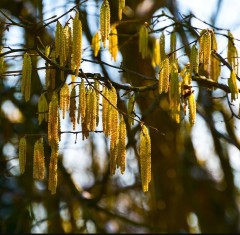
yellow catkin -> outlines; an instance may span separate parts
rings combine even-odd
[[[72,38],[73,36],[72,54],[72,70],[75,70],[75,74],[77,77],[79,69],[81,64],[82,54],[82,24],[80,20],[79,19],[79,13],[77,12],[73,20],[73,33]]]
[[[26,160],[27,143],[27,142],[25,137],[22,137],[19,141],[19,160],[20,174],[23,174],[25,172]]]
[[[117,102],[117,95],[116,91],[114,87],[113,87],[109,90],[108,97],[108,98],[111,103],[108,107],[107,119],[106,126],[107,124],[106,131],[107,132],[106,136],[110,136],[110,173],[112,176],[115,172],[116,167],[117,165],[118,143],[118,139],[119,135],[118,134],[119,126],[118,117]]]
[[[46,83],[46,89],[51,88],[51,89],[55,89],[56,72],[56,69],[48,68],[50,67],[47,63],[45,83]],[[50,56],[48,53],[49,53],[50,52],[46,51],[46,55],[48,54],[48,57],[52,60],[55,60],[55,51],[51,51]]]
[[[160,37],[160,62],[164,60],[166,56],[165,49],[165,36],[163,32]]]
[[[56,91],[54,91],[52,97],[52,98],[49,104],[48,121],[48,140],[50,145],[53,143],[57,143],[59,142],[58,127],[59,123],[58,116],[58,95]]]
[[[178,72],[178,68],[177,63],[173,63],[171,66],[171,78],[169,86],[169,99],[171,115],[172,119],[176,121],[176,123],[180,123],[180,94],[181,90],[179,85]]]
[[[159,39],[157,39],[155,38],[153,43],[153,47],[152,62],[152,66],[155,67],[160,65],[160,46]]]
[[[170,71],[169,66],[169,60],[167,57],[162,63],[160,68],[161,70],[160,69],[159,80],[159,94],[161,94],[163,92],[167,93],[168,92],[169,84],[169,75]]]
[[[77,123],[80,123],[80,117],[82,120],[83,123],[85,117],[86,111],[86,90],[84,81],[83,78],[79,87],[79,103],[78,110]]]
[[[169,59],[171,63],[172,62],[176,60],[177,53],[176,50],[176,42],[177,44],[176,37],[176,33],[177,32],[173,31],[170,36],[170,54],[171,52],[170,57]]]
[[[117,150],[118,148],[117,157],[117,163],[118,167],[120,167],[121,174],[123,174],[125,172],[126,160],[126,125],[124,120],[123,115],[120,115],[119,135],[118,140],[118,145]]]
[[[198,49],[195,44],[194,44],[191,49],[190,62],[190,75],[192,75],[192,73],[198,74],[199,64],[199,53]]]
[[[35,142],[34,147],[33,167],[33,178],[39,180],[43,180],[45,175],[45,160],[44,153],[43,138],[41,138]]]
[[[217,52],[218,47],[215,33],[213,32],[215,31],[211,31],[211,49],[216,52]]]
[[[26,53],[25,52],[23,59],[22,75],[21,90],[21,91],[24,96],[26,102],[29,101],[30,97],[31,89],[31,80],[32,66],[31,57]]]
[[[188,96],[188,100],[189,116],[189,120],[190,124],[194,125],[193,124],[195,123],[196,119],[196,102],[194,97],[194,93],[192,93]]]
[[[228,80],[228,84],[231,94],[231,103],[234,99],[235,101],[238,97],[238,93],[239,93],[238,89],[237,80],[236,73],[233,71],[232,70],[230,78]]]
[[[117,139],[118,129],[118,110],[116,109],[117,107],[117,95],[116,91],[114,87],[112,87],[109,93],[109,101],[110,101],[112,105],[109,105],[109,114],[108,123],[110,132],[111,140],[112,138],[115,142],[116,137]]]
[[[141,177],[143,193],[148,191],[148,186],[151,180],[151,141],[149,133],[147,127],[144,125],[142,125],[142,129],[140,133],[140,137],[139,152],[140,161]]]
[[[109,91],[107,87],[103,86],[102,95],[103,95],[102,100],[102,119],[103,131],[107,138],[108,136],[108,127],[107,123],[108,119],[107,113],[108,115],[109,106],[108,97]]]
[[[91,45],[94,55],[95,58],[98,54],[100,49],[100,33],[98,30],[93,37],[92,40],[92,45]]]
[[[60,22],[58,21],[56,26],[55,39],[55,55],[57,59],[60,55],[60,52],[62,44],[62,26]]]
[[[238,51],[236,47],[234,42],[234,38],[231,32],[229,30],[228,34],[228,38],[227,55],[227,60],[231,67],[232,67],[236,74],[238,74]]]
[[[127,112],[129,116],[128,118],[128,122],[130,126],[133,125],[134,125],[134,118],[133,120],[134,116],[134,111],[135,101],[135,97],[136,96],[132,95],[129,100],[128,103]]]
[[[1,76],[4,72],[5,68],[4,58],[2,55],[0,58],[0,78]],[[3,52],[3,50],[2,52],[3,47],[0,47],[0,54]]]
[[[38,121],[39,125],[41,124],[44,119],[47,123],[48,119],[48,103],[46,98],[44,94],[45,93],[42,93],[39,98],[38,105]]]
[[[118,0],[118,17],[120,21],[122,18],[122,13],[125,6],[125,0]]]
[[[218,61],[218,57],[217,59],[213,53],[211,55],[211,60],[210,73],[210,77],[213,81],[218,82],[218,78],[219,78],[221,71],[221,64],[219,60]]]
[[[75,130],[76,124],[76,113],[75,115],[76,107],[76,90],[74,86],[71,92],[70,99],[70,104],[69,111],[70,121],[72,122],[73,126],[73,130]]]
[[[71,67],[71,63],[72,47],[72,40],[71,27],[70,27],[67,25],[66,25],[63,30],[64,40],[64,49],[65,61],[69,67]]]
[[[205,29],[201,31],[200,36],[200,63],[203,63],[204,70],[207,71],[208,71],[210,62],[211,49],[212,43],[211,35],[211,31],[207,29]]]
[[[64,120],[65,116],[65,112],[69,110],[70,98],[70,93],[68,85],[65,83],[62,87],[60,91],[60,104],[59,106],[62,111],[62,117]]]
[[[90,130],[93,131],[96,129],[97,123],[97,98],[96,91],[94,90],[92,90],[90,98],[90,106],[92,111],[91,112],[91,117]]]
[[[84,122],[86,123],[86,130],[90,131],[93,124],[93,114],[92,116],[93,110],[93,97],[92,92],[93,94],[93,89],[91,88],[87,90],[86,95],[86,105],[87,109],[86,110],[86,114]]]
[[[113,58],[115,62],[117,58],[118,48],[118,36],[116,27],[115,25],[111,27],[111,32],[109,36],[109,51],[111,54],[112,60]]]
[[[98,81],[96,80],[94,81],[94,85],[96,96],[96,126],[98,126],[99,122],[99,108],[100,92],[100,86]]]
[[[140,27],[139,36],[139,52],[140,52],[143,59],[146,58],[147,52],[148,54],[148,30],[146,25],[145,24]]]
[[[49,171],[48,186],[49,191],[51,191],[51,194],[55,194],[56,193],[57,181],[58,176],[57,172],[58,156],[58,145],[56,144],[52,144],[51,147],[51,154],[49,167]]]
[[[105,48],[106,46],[106,41],[108,40],[110,31],[110,6],[108,0],[104,0],[101,6],[100,13],[100,27],[101,39],[103,43],[103,47]]]

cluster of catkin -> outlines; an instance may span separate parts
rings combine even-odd
[[[101,46],[101,40],[105,49],[107,45],[107,40],[108,42],[108,49],[111,55],[111,58],[115,61],[117,60],[118,48],[118,40],[117,23],[116,23],[112,25],[110,23],[111,14],[110,7],[108,0],[104,0],[101,6],[100,11],[100,29],[93,35],[92,40],[92,45],[93,53],[95,57],[97,56],[100,50]],[[118,13],[119,19],[120,21],[122,18],[122,13],[125,7],[125,0],[118,0],[118,5],[119,5],[118,9]]]

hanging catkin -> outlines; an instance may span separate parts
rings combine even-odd
[[[199,62],[199,53],[198,49],[195,44],[194,44],[191,49],[190,62],[190,75],[192,75],[192,73],[198,74]]]
[[[237,84],[237,80],[236,73],[233,71],[232,71],[229,79],[228,80],[228,84],[231,94],[231,101],[232,103],[234,99],[235,101],[238,97],[238,93],[239,93]]]
[[[105,48],[106,46],[106,41],[108,40],[110,31],[110,6],[108,0],[104,0],[101,6],[100,13],[100,27],[101,39],[103,43],[103,47]]]
[[[69,89],[68,84],[65,83],[62,87],[60,91],[60,104],[59,106],[61,111],[62,109],[62,117],[64,120],[65,116],[65,112],[69,110],[70,98],[70,93]]]
[[[32,65],[31,58],[28,53],[25,53],[23,59],[22,76],[21,87],[21,91],[24,96],[26,102],[29,101],[30,97],[31,89],[31,81]]]
[[[236,47],[234,42],[234,38],[231,32],[229,30],[228,34],[228,38],[227,55],[227,60],[228,62],[231,66],[236,74],[238,74],[238,51]]]
[[[148,30],[145,24],[140,27],[139,36],[139,51],[141,54],[143,59],[147,57],[146,56],[148,51]]]
[[[189,116],[189,120],[190,124],[194,125],[193,124],[195,123],[196,119],[196,102],[194,97],[194,93],[192,93],[188,96],[188,100]]]
[[[159,39],[154,38],[153,46],[152,61],[152,66],[155,67],[160,66],[160,44]]]
[[[78,110],[77,123],[80,123],[80,116],[83,123],[83,120],[84,122],[86,111],[86,90],[84,81],[83,78],[79,87],[79,105]]]
[[[71,92],[70,98],[70,102],[69,113],[70,119],[73,125],[73,130],[75,130],[76,124],[76,112],[75,114],[76,108],[76,90],[74,86]]]
[[[148,185],[151,180],[151,141],[149,133],[147,127],[144,125],[142,125],[142,129],[140,133],[139,155],[140,159],[141,178],[142,182],[142,186],[143,192],[147,192],[148,190]]]
[[[118,0],[118,17],[120,21],[122,18],[122,13],[125,6],[125,0]]]
[[[162,33],[160,37],[160,62],[161,62],[165,59],[166,55],[165,50],[165,36],[163,32]]]
[[[128,122],[130,126],[134,124],[134,111],[135,101],[135,97],[136,96],[132,95],[131,96],[129,99],[128,103],[127,112],[129,116],[128,118]]]
[[[118,145],[117,150],[118,148],[117,155],[117,166],[120,167],[121,174],[123,174],[125,172],[126,158],[126,125],[124,120],[123,115],[120,115],[119,133],[117,134],[119,135],[118,140]]]
[[[181,91],[178,78],[178,65],[176,62],[171,65],[171,76],[169,88],[169,108],[171,112],[171,115],[172,119],[176,121],[176,123],[180,123],[180,93]]]
[[[34,145],[34,149],[33,164],[33,178],[39,180],[43,180],[45,175],[45,160],[44,153],[43,138],[41,138],[37,140]]]
[[[27,146],[27,142],[25,137],[22,137],[19,141],[19,160],[20,174],[23,174],[25,172],[26,160],[26,154]]]
[[[56,91],[54,91],[52,97],[52,98],[49,104],[48,121],[48,141],[50,145],[53,143],[58,143],[59,141],[59,137],[58,133],[59,127],[58,128],[59,123],[58,116],[58,95]]]
[[[111,58],[114,59],[115,62],[117,58],[118,48],[118,37],[117,30],[115,25],[114,24],[111,28],[111,32],[109,36],[109,51],[111,54]]]
[[[98,30],[93,37],[92,40],[92,45],[91,45],[94,55],[95,58],[98,54],[100,49],[100,33]]]
[[[77,12],[73,20],[73,36],[72,55],[72,63],[73,65],[72,70],[75,70],[75,74],[77,77],[79,69],[81,64],[82,54],[82,24],[80,20],[79,19],[79,12]]]
[[[47,123],[48,119],[48,103],[44,94],[45,93],[42,93],[39,98],[38,105],[38,121],[39,125],[41,124],[44,119]]]
[[[48,188],[51,192],[51,194],[55,194],[56,193],[57,181],[58,176],[57,172],[58,156],[58,144],[52,144],[51,147],[51,154],[49,166],[49,173],[48,184]]]
[[[176,37],[176,33],[177,32],[173,31],[170,36],[170,51],[171,55],[170,53],[170,59],[169,57],[170,63],[171,63],[176,60],[177,53],[176,52],[176,42],[177,44]]]
[[[169,66],[169,59],[167,58],[165,59],[163,60],[165,61],[162,61],[160,69],[159,80],[159,94],[161,94],[163,92],[167,93],[168,92],[169,84],[169,75],[170,71]]]

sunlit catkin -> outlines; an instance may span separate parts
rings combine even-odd
[[[122,13],[125,6],[125,0],[118,0],[118,17],[120,21],[122,18]]]
[[[196,119],[196,102],[194,97],[194,93],[192,93],[188,96],[188,100],[189,116],[189,120],[190,124],[194,125],[193,124],[195,123]]]
[[[118,148],[117,157],[117,163],[118,167],[120,167],[121,174],[123,174],[125,172],[126,158],[126,125],[124,120],[123,115],[120,115],[119,133],[117,134],[119,135],[118,140],[118,145],[117,150]]]
[[[211,57],[210,75],[210,77],[213,81],[218,82],[218,79],[220,75],[221,71],[221,64],[219,59],[217,58],[216,57],[214,53],[215,52],[212,52]]]
[[[171,77],[169,87],[169,103],[171,114],[172,119],[176,121],[176,123],[180,123],[180,93],[181,91],[179,83],[178,74],[178,68],[177,63],[173,63],[171,66]]]
[[[82,24],[80,20],[79,19],[79,13],[77,12],[73,20],[73,31],[72,38],[73,36],[72,54],[72,63],[73,65],[72,69],[75,70],[75,74],[77,77],[79,69],[81,64],[82,54]]]
[[[83,78],[79,87],[79,105],[78,110],[77,123],[80,123],[80,117],[83,123],[85,117],[86,111],[86,90],[84,81]]]
[[[163,92],[167,93],[168,92],[169,84],[169,75],[170,71],[169,66],[169,59],[167,58],[163,61],[162,61],[160,69],[159,80],[159,94],[161,94]]]
[[[199,53],[198,49],[195,44],[194,44],[191,49],[190,62],[190,75],[192,75],[192,73],[198,74],[199,64]]]
[[[60,91],[60,106],[59,106],[62,111],[62,117],[64,120],[65,116],[65,112],[69,110],[70,98],[70,93],[69,89],[68,84],[65,83],[62,87]]]
[[[20,174],[23,174],[25,172],[26,160],[27,143],[27,142],[25,137],[22,137],[19,141],[19,160]]]
[[[109,134],[108,127],[107,123],[108,121],[108,115],[109,107],[110,105],[108,101],[109,95],[109,91],[107,87],[103,86],[102,95],[103,95],[102,100],[102,119],[103,131],[106,136],[107,138],[108,136],[108,132]]]
[[[109,37],[109,51],[111,54],[112,60],[113,58],[115,62],[117,58],[118,48],[118,36],[116,27],[115,25],[111,27],[111,31]]]
[[[239,93],[237,84],[237,80],[236,73],[233,71],[232,70],[230,78],[228,80],[228,84],[231,94],[231,102],[237,99],[238,97],[238,93]]]
[[[105,48],[106,46],[106,41],[108,40],[110,31],[110,6],[108,0],[104,0],[101,6],[100,13],[100,27],[101,39],[103,43],[103,47]]]
[[[52,97],[52,98],[49,104],[48,119],[48,141],[50,145],[53,143],[57,143],[59,142],[58,127],[58,121],[59,123],[58,116],[58,95],[56,91],[54,91]]]
[[[69,113],[70,119],[73,125],[73,130],[75,130],[76,124],[76,113],[75,115],[76,107],[76,90],[74,86],[71,92],[70,98],[70,102]]]
[[[58,144],[52,144],[51,147],[51,154],[49,167],[49,171],[48,186],[49,191],[51,191],[51,194],[55,194],[56,193],[57,181],[58,176],[57,172],[58,156]]]
[[[140,160],[141,178],[142,182],[142,186],[143,192],[147,192],[149,183],[151,180],[151,141],[149,133],[147,127],[144,125],[142,125],[142,129],[140,133],[139,153]]]
[[[234,42],[234,38],[231,32],[229,30],[228,34],[228,38],[227,55],[227,60],[231,67],[232,67],[236,74],[238,74],[238,52]]]
[[[129,116],[128,118],[128,122],[130,126],[134,124],[134,111],[135,101],[135,97],[133,94],[129,99],[128,103],[127,112]]]
[[[31,81],[32,65],[31,58],[28,53],[25,53],[23,59],[22,76],[21,87],[21,91],[24,96],[26,102],[29,101],[30,97],[31,89]]]
[[[153,47],[152,60],[152,66],[155,67],[160,65],[160,46],[159,39],[157,39],[155,38],[153,43]]]
[[[170,63],[176,60],[177,53],[176,50],[176,43],[177,45],[176,37],[176,33],[177,32],[173,31],[170,36],[170,59],[169,57]]]
[[[34,145],[34,149],[33,164],[33,178],[39,180],[43,180],[45,175],[45,160],[44,153],[43,138],[41,138],[37,140]]]
[[[0,58],[0,78],[1,76],[1,75],[4,71],[5,67],[4,58],[2,55]],[[2,52],[3,47],[0,47],[0,54],[3,52],[3,50]]]
[[[98,80],[95,80],[94,83],[94,87],[96,95],[96,124],[98,127],[99,119],[99,108],[100,92],[100,85]]]
[[[92,40],[92,45],[91,45],[94,55],[95,58],[98,54],[100,49],[100,33],[98,30],[93,37]]]
[[[165,50],[165,36],[163,32],[162,33],[160,37],[160,62],[161,62],[165,59],[166,55]]]
[[[207,29],[204,29],[200,34],[200,63],[203,63],[204,69],[205,70],[207,71],[209,67],[210,62],[211,48],[212,43],[211,36],[211,31]]]
[[[48,117],[48,103],[46,98],[44,94],[45,93],[42,93],[39,98],[38,105],[38,121],[39,125],[41,124],[44,119],[47,123]]]
[[[146,25],[145,24],[140,27],[139,36],[139,51],[141,54],[143,59],[147,57],[146,56],[148,51],[148,30]]]

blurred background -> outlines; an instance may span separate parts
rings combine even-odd
[[[5,70],[0,77],[0,233],[150,233],[177,233],[240,232],[239,219],[240,159],[240,120],[231,114],[238,113],[239,100],[233,102],[230,106],[223,91],[200,87],[193,81],[193,87],[198,109],[196,124],[190,128],[187,115],[179,125],[171,120],[168,109],[168,95],[162,95],[156,99],[156,95],[152,90],[136,94],[136,115],[147,124],[160,130],[149,129],[152,142],[152,179],[148,193],[142,193],[138,156],[139,126],[136,121],[132,129],[127,125],[127,167],[123,175],[117,170],[114,176],[109,176],[109,143],[102,133],[91,133],[87,140],[81,141],[81,135],[63,133],[59,148],[58,179],[57,193],[53,196],[47,189],[47,178],[43,181],[32,180],[32,166],[33,146],[39,135],[47,135],[47,124],[38,125],[37,112],[37,104],[45,79],[45,69],[33,69],[31,101],[27,103],[23,101],[20,91],[20,83],[23,52],[20,51],[5,57]],[[214,0],[202,1],[126,0],[126,6],[123,12],[123,20],[131,20],[127,23],[117,26],[119,38],[119,51],[116,63],[112,60],[108,50],[102,48],[98,57],[94,59],[91,47],[91,39],[99,28],[99,12],[102,1],[88,0],[77,7],[83,26],[83,61],[81,67],[84,72],[99,73],[115,82],[137,86],[149,85],[153,81],[145,80],[140,74],[149,77],[157,77],[159,70],[153,68],[150,56],[143,60],[138,51],[138,38],[133,36],[139,31],[139,26],[153,16],[165,13],[179,21],[190,24],[197,29],[216,27],[219,54],[226,59],[227,39],[227,29],[231,30],[236,39],[240,38],[239,1]],[[1,0],[0,9],[17,23],[34,24],[38,27],[63,14],[81,2],[62,0],[58,1],[42,0]],[[3,51],[33,47],[36,36],[40,36],[44,46],[53,44],[56,23],[51,24],[37,33],[33,30],[28,30],[14,25],[0,13],[0,45],[4,46]],[[177,48],[184,47],[177,51],[181,70],[189,60],[190,43],[196,39],[195,35],[179,24],[175,29],[177,33]],[[26,172],[20,176],[18,156],[18,139],[29,133]],[[162,32],[161,28],[165,28],[166,42],[170,39],[169,34],[173,29],[172,21],[165,17],[156,22],[151,37],[159,38]],[[118,1],[109,0],[111,8],[111,23],[117,22]],[[123,95],[125,91],[119,90],[118,107],[126,111],[128,95]],[[225,84],[230,75],[229,70],[222,66],[222,72],[218,82]],[[45,67],[45,61],[36,56],[32,56],[34,68]],[[68,116],[61,124],[62,131],[72,131],[72,126]],[[46,167],[48,168],[51,148],[45,143]],[[75,13],[71,11],[59,20],[64,25]],[[120,65],[125,68],[138,73],[121,72]],[[236,45],[239,49],[239,40],[235,40]],[[165,47],[169,52],[169,42]],[[97,130],[103,130],[100,124]],[[82,130],[79,125],[76,131]]]

